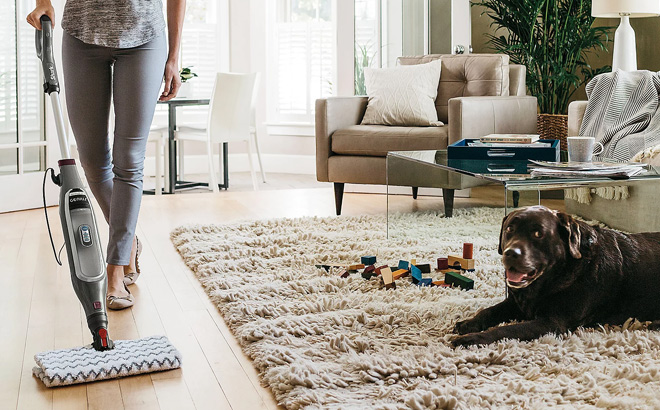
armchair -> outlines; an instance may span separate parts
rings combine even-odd
[[[438,59],[442,59],[442,69],[436,101],[437,118],[446,125],[439,127],[417,127],[374,125],[360,125],[369,99],[365,96],[324,98],[316,101],[316,169],[318,182],[334,182],[336,213],[341,214],[344,183],[385,185],[386,181],[386,158],[388,151],[421,150],[434,150],[445,149],[448,145],[465,138],[476,138],[493,133],[523,133],[532,134],[536,132],[537,101],[535,97],[526,95],[525,76],[525,66],[509,65],[509,56],[488,54],[469,54],[465,55],[431,55],[419,57],[400,57],[397,62],[402,65],[426,63]],[[413,197],[416,198],[417,187],[413,187]],[[444,193],[453,197],[453,191]]]

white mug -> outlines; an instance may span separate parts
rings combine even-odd
[[[569,162],[591,162],[594,155],[599,155],[604,151],[604,147],[600,142],[596,142],[594,137],[582,136],[567,137],[568,149],[568,154]],[[594,153],[594,145],[599,144],[600,148],[598,152]]]

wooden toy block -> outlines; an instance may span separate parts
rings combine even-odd
[[[448,265],[455,268],[458,267],[463,270],[467,270],[474,271],[474,259],[466,259],[453,255],[448,255]]]
[[[373,277],[378,276],[373,272],[367,272],[369,273],[362,272],[361,275],[365,280],[368,280],[372,278]]]
[[[471,243],[464,243],[463,246],[463,259],[473,259],[473,244]]]
[[[390,289],[396,289],[396,282],[392,282],[386,285],[384,285],[384,288],[389,290]]]
[[[348,270],[353,271],[357,271],[357,270],[365,268],[365,265],[363,264],[353,264],[355,265],[350,265],[346,267]]]
[[[404,260],[400,260],[398,264],[398,269],[402,269],[409,270],[410,268],[410,264],[409,262]]]
[[[376,256],[362,256],[361,259],[361,263],[368,266],[369,265],[374,265],[376,262]]]
[[[383,282],[384,285],[388,285],[394,281],[392,272],[390,268],[386,267],[381,270],[381,275]]]
[[[381,275],[381,271],[385,268],[389,268],[388,267],[387,265],[382,265],[384,266],[381,266],[375,269],[375,274],[377,275]]]
[[[415,266],[420,269],[422,273],[431,273],[431,265],[429,264],[420,264]]]
[[[376,276],[375,270],[376,268],[372,265],[368,266],[367,266],[361,274],[364,279],[370,279],[375,276]]]
[[[413,278],[419,281],[421,281],[423,277],[422,275],[422,271],[417,267],[415,266],[411,266],[411,274]]]
[[[445,274],[449,272],[459,273],[461,272],[460,269],[450,268],[449,269],[445,269],[440,271],[441,273]]]
[[[432,284],[439,287],[451,287],[451,285],[446,283],[443,281],[433,281]]]
[[[325,264],[320,264],[314,265],[318,268],[322,268],[328,271],[332,268],[334,267],[337,268],[343,268],[344,266],[343,264],[335,263],[327,263]]]
[[[411,259],[410,264],[411,265],[416,265],[416,259]]]
[[[418,285],[421,286],[430,286],[432,283],[432,279],[430,278],[424,278],[420,280]]]
[[[454,285],[461,287],[464,290],[468,290],[473,289],[474,285],[474,281],[473,280],[454,272],[448,272],[445,276],[445,280],[443,281],[447,284]]]
[[[393,280],[397,280],[408,275],[410,272],[407,270],[403,269],[399,269],[392,273],[393,276]]]
[[[345,269],[341,269],[338,273],[341,278],[348,278],[350,276],[350,272],[349,271]]]
[[[437,261],[437,269],[439,270],[443,270],[448,269],[448,258],[438,258]]]

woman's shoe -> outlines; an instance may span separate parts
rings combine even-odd
[[[138,259],[141,254],[142,248],[142,244],[139,240],[136,235],[136,247],[137,249],[135,259],[136,272],[129,272],[124,274],[124,283],[126,286],[134,284],[138,278],[140,274],[139,260]]]
[[[107,295],[106,300],[107,307],[112,310],[121,310],[130,307],[134,305],[134,297],[125,285],[124,286],[126,291],[128,295],[124,297],[113,296],[111,295]]]

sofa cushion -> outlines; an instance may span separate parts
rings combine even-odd
[[[448,102],[450,98],[469,96],[509,96],[509,56],[498,54],[481,54],[447,55],[433,54],[420,57],[398,57],[398,63],[402,65],[424,64],[438,59],[442,61],[441,75],[438,88],[438,93],[435,103],[439,121],[448,123]]]
[[[424,126],[437,125],[437,112],[435,108],[435,102],[437,95],[437,87],[441,73],[441,62],[437,60],[426,64],[399,66],[391,68],[365,68],[364,73],[366,88],[368,96],[368,104],[362,121],[364,125]]]
[[[331,148],[333,153],[345,155],[379,156],[384,158],[388,151],[444,149],[447,147],[448,135],[448,126],[432,127],[409,127],[374,125],[355,125],[335,131],[331,137]]]

